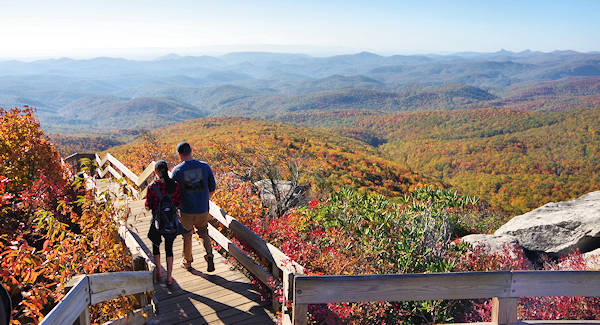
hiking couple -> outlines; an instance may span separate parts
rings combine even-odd
[[[192,235],[194,227],[201,238],[206,252],[205,258],[208,272],[214,271],[213,253],[207,227],[209,219],[209,199],[216,188],[216,184],[212,170],[207,163],[193,159],[191,146],[185,141],[176,146],[181,163],[173,168],[169,177],[167,161],[161,160],[155,164],[155,173],[158,179],[148,188],[145,207],[152,210],[153,216],[148,235],[152,242],[154,259],[156,266],[156,276],[159,281],[162,277],[161,273],[160,252],[159,246],[164,237],[166,254],[167,270],[166,284],[170,286],[173,282],[172,276],[173,260],[173,244],[175,239],[179,234],[183,234],[183,255],[181,266],[190,271],[193,260],[192,251]],[[178,219],[177,208],[179,209],[180,215]]]

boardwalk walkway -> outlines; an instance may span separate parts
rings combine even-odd
[[[163,282],[166,274],[166,265],[164,259],[164,246],[161,244],[163,280],[159,283],[155,283],[155,293],[153,298],[157,312],[157,317],[149,324],[275,324],[274,315],[268,310],[269,302],[261,302],[260,296],[249,279],[237,270],[232,270],[223,257],[215,251],[215,272],[206,273],[206,263],[203,258],[204,254],[204,249],[198,240],[193,239],[193,252],[194,258],[193,269],[189,271],[179,267],[183,242],[180,235],[174,243],[174,252],[175,258],[173,275],[174,281],[173,285],[169,287]],[[127,225],[145,245],[144,250],[151,256],[151,244],[146,235],[149,228],[151,214],[143,208],[144,201],[135,201],[129,204],[131,212]]]

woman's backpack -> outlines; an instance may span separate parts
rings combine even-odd
[[[159,201],[158,208],[153,211],[153,216],[155,228],[163,235],[176,235],[189,232],[180,223],[178,218],[177,207],[173,203],[169,194],[163,195],[156,183],[151,186],[151,188],[158,197]]]

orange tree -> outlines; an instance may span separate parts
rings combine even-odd
[[[109,202],[105,204],[97,202],[93,193],[84,189],[80,184],[71,184],[69,170],[61,163],[60,156],[41,130],[33,109],[27,107],[23,109],[0,109],[0,281],[7,287],[14,304],[12,324],[37,323],[62,298],[64,285],[68,279],[77,274],[130,270],[131,257],[119,237],[113,217],[117,212]],[[95,306],[91,309],[93,322],[100,322],[125,315],[131,307],[134,298],[126,297]]]
[[[22,109],[16,108],[8,109],[0,108],[0,175],[11,179],[9,186],[10,191],[16,192],[24,189],[37,179],[42,171],[49,179],[57,180],[62,178],[62,173],[59,155],[40,128],[39,122],[34,116],[34,108],[26,107]]]

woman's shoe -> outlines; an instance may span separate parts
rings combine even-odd
[[[155,273],[156,281],[159,282],[160,282],[162,277],[162,273],[161,272],[157,272]]]
[[[167,279],[166,281],[166,285],[169,286],[171,286],[173,283],[173,279],[171,278],[172,279]]]

